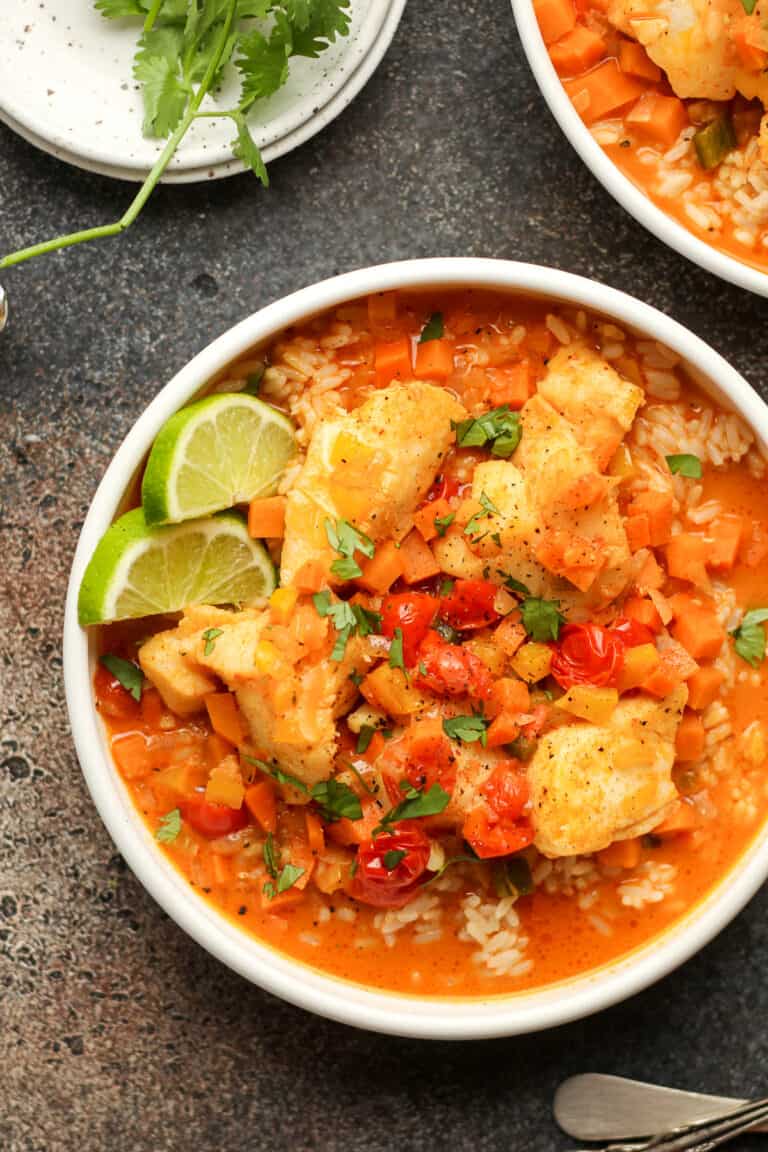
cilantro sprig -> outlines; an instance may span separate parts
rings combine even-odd
[[[374,837],[399,822],[412,819],[417,819],[439,814],[443,812],[450,802],[450,795],[436,782],[426,791],[421,791],[406,784],[404,792],[404,799],[388,811],[382,818],[381,822],[373,831]]]
[[[745,613],[740,624],[731,633],[734,639],[734,645],[736,653],[754,668],[758,667],[765,657],[766,651],[766,634],[764,625],[768,618],[768,609],[754,609]]]
[[[164,815],[160,818],[155,834],[155,838],[158,842],[165,843],[171,843],[176,840],[181,830],[182,824],[182,818],[179,808],[175,808]]]
[[[287,82],[292,57],[316,58],[340,37],[347,36],[350,25],[350,0],[95,0],[95,8],[107,19],[133,19],[143,22],[134,59],[134,78],[141,90],[144,109],[143,128],[145,136],[166,140],[166,144],[131,204],[118,221],[85,229],[18,250],[0,258],[0,269],[11,267],[31,258],[82,243],[119,235],[135,222],[193,122],[201,118],[229,118],[235,131],[232,151],[267,187],[268,177],[262,155],[250,132],[246,117],[256,103],[276,93]],[[236,106],[226,109],[200,110],[204,99],[220,86],[224,70],[233,58],[241,83]]]
[[[461,715],[443,720],[442,725],[444,731],[448,737],[466,743],[480,742],[483,747],[487,743],[487,731],[490,721],[481,715],[475,714],[473,715]]]
[[[452,421],[451,426],[455,430],[458,447],[488,447],[492,455],[502,458],[509,458],[519,445],[522,435],[522,429],[519,412],[512,412],[507,404],[487,412],[476,418],[469,418],[458,422]]]
[[[354,556],[356,550],[368,558],[374,557],[375,547],[374,543],[370,538],[344,519],[337,520],[335,524],[327,517],[324,523],[326,536],[331,547],[339,554],[339,558],[332,563],[331,572],[342,580],[350,580],[362,575],[362,571]]]
[[[528,597],[521,602],[520,609],[522,622],[526,631],[534,641],[541,643],[558,640],[560,627],[566,622],[565,618],[559,610],[558,602],[534,597]]]
[[[140,667],[133,662],[111,654],[103,654],[99,661],[118,681],[121,685],[138,703],[141,699],[144,676]]]
[[[381,627],[381,614],[368,610],[359,605],[340,600],[332,603],[330,591],[325,590],[313,595],[313,602],[316,610],[321,617],[330,617],[338,634],[330,658],[335,662],[340,662],[344,656],[348,640],[355,632],[362,638],[373,633],[379,632]]]
[[[671,473],[680,475],[685,478],[697,479],[701,479],[703,474],[701,459],[697,455],[684,453],[668,455],[665,458]]]

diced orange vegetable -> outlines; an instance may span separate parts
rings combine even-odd
[[[645,85],[636,78],[621,72],[615,59],[611,58],[577,79],[563,81],[563,85],[576,109],[588,125],[628,104],[639,97],[645,89]]]
[[[175,806],[180,799],[190,798],[196,790],[205,788],[208,773],[204,767],[189,760],[181,764],[175,763],[152,776],[152,788],[160,804],[167,802],[169,807]]]
[[[708,551],[706,563],[708,568],[712,568],[720,570],[729,570],[733,568],[736,562],[743,533],[744,525],[742,517],[737,514],[727,513],[713,520],[707,527],[707,535]]]
[[[244,736],[242,723],[236,700],[233,694],[228,692],[212,693],[205,696],[205,704],[213,729],[226,740],[238,747],[243,742]]]
[[[625,522],[625,529],[630,550],[633,554],[641,549],[650,547],[651,540],[650,521],[647,513],[628,516]]]
[[[718,618],[714,608],[698,602],[692,596],[683,609],[681,606],[682,596],[678,595],[672,601],[675,616],[671,629],[672,635],[689,653],[696,660],[711,660],[716,658],[726,637],[726,633]]]
[[[661,618],[656,607],[651,599],[638,596],[629,596],[624,603],[622,613],[626,617],[637,621],[657,633],[661,632],[663,626]]]
[[[270,899],[269,895],[262,890],[260,900],[262,910],[276,914],[289,909],[301,902],[304,898],[304,893],[296,884],[282,893],[277,893]]]
[[[244,799],[245,790],[238,761],[234,755],[230,755],[222,760],[211,769],[205,791],[205,798],[209,803],[224,805],[233,809],[241,809]]]
[[[298,589],[292,586],[279,587],[271,594],[269,603],[271,621],[277,624],[287,625],[292,617],[297,604],[299,594]]]
[[[650,546],[657,547],[667,544],[671,537],[671,530],[674,517],[673,504],[673,498],[671,494],[648,490],[637,495],[632,501],[628,509],[628,516],[644,515],[648,517],[649,539]]]
[[[682,798],[675,802],[666,818],[652,830],[654,835],[664,837],[690,832],[701,826],[702,821],[699,812],[691,802]]]
[[[362,757],[369,765],[375,762],[384,750],[386,742],[384,737],[381,732],[377,730],[374,733],[365,752],[356,754]]]
[[[609,724],[613,713],[618,703],[618,692],[616,688],[610,687],[599,687],[587,684],[574,684],[567,692],[556,701],[556,707],[598,725],[604,725]]]
[[[399,546],[403,568],[403,578],[406,583],[411,584],[422,582],[438,574],[441,570],[431,550],[424,540],[419,532],[414,529],[404,539]]]
[[[597,853],[598,860],[604,867],[628,870],[634,868],[640,863],[641,855],[641,837],[635,837],[628,839],[614,842],[606,848]]]
[[[576,26],[576,10],[572,0],[534,0],[534,10],[544,42],[548,45],[552,44],[571,31]]]
[[[618,679],[617,685],[618,691],[622,693],[642,685],[652,674],[660,663],[660,655],[653,644],[642,644],[629,648],[625,651],[623,664]]]
[[[705,537],[690,533],[681,533],[670,540],[666,552],[668,573],[672,577],[689,581],[697,585],[706,587],[709,583],[706,568],[706,564],[709,552],[709,546]]]
[[[746,15],[735,21],[729,29],[729,34],[736,48],[741,63],[747,71],[758,73],[764,71],[768,62],[768,53],[763,46],[764,38],[761,20],[757,13]]]
[[[396,319],[397,311],[397,292],[381,292],[369,295],[367,299],[367,308],[369,321],[373,326],[390,324]]]
[[[637,41],[621,39],[619,46],[619,62],[622,72],[647,80],[652,83],[656,83],[661,80],[661,69],[651,61],[646,51]]]
[[[642,689],[660,698],[666,697],[680,685],[683,679],[678,669],[670,658],[668,653],[661,653],[657,666],[641,684]]]
[[[248,532],[251,537],[260,539],[267,538],[280,538],[284,537],[285,523],[286,496],[280,495],[250,500],[248,511]]]
[[[454,342],[450,340],[444,339],[435,339],[417,344],[414,369],[414,376],[419,379],[445,379],[453,373]]]
[[[560,76],[573,77],[585,71],[605,56],[606,50],[606,43],[604,39],[584,25],[579,24],[550,47],[549,52],[552,63]]]
[[[405,337],[395,341],[380,343],[375,346],[374,354],[376,375],[378,384],[382,387],[387,385],[394,379],[404,380],[412,377],[411,354],[411,346],[409,338]]]
[[[213,732],[207,737],[206,744],[206,749],[207,757],[210,767],[213,767],[227,756],[232,754],[236,749],[236,745],[223,737],[219,733]]]
[[[691,122],[683,101],[674,96],[666,96],[656,91],[646,91],[625,117],[625,124],[641,139],[669,147],[675,142],[680,134]]]
[[[275,833],[277,829],[277,801],[275,785],[267,778],[258,780],[246,789],[244,799],[246,807],[251,815],[266,833]]]
[[[528,711],[530,707],[530,692],[527,684],[522,680],[509,677],[502,677],[494,682],[491,698],[487,706],[487,713],[492,716],[504,713],[517,714]]]
[[[149,727],[154,728],[158,726],[165,710],[163,702],[157,690],[147,685],[142,692],[141,701],[141,711],[142,719]]]
[[[358,845],[371,838],[374,829],[380,822],[384,811],[380,804],[371,796],[367,795],[361,798],[362,817],[354,822],[345,816],[329,825],[326,830],[329,838],[338,844],[345,846]]]
[[[113,757],[122,775],[128,780],[139,779],[149,774],[152,768],[151,755],[145,737],[140,733],[131,733],[113,738],[111,748]]]
[[[446,499],[441,498],[426,504],[414,514],[414,524],[424,540],[428,542],[439,535],[435,522],[435,518],[443,518],[449,515],[452,508]]]
[[[401,669],[391,667],[387,664],[381,664],[365,677],[360,686],[361,693],[372,706],[379,709],[392,716],[407,716],[417,712],[424,708],[427,698],[407,681]]]
[[[487,730],[486,735],[487,746],[491,748],[510,743],[516,739],[519,734],[519,713],[500,712],[495,718]]]
[[[300,567],[293,578],[293,586],[302,591],[313,593],[319,591],[328,583],[329,571],[329,566],[318,560],[308,560]]]
[[[229,887],[231,883],[232,879],[231,865],[229,859],[219,854],[211,853],[208,858],[208,864],[213,885],[221,887]]]
[[[690,708],[701,711],[707,708],[716,699],[725,680],[725,674],[717,668],[711,665],[705,665],[697,670],[687,681],[689,691],[688,704]]]
[[[322,822],[319,817],[308,809],[305,809],[305,818],[308,844],[311,851],[316,854],[321,853],[325,847],[325,840]]]
[[[521,409],[531,394],[531,373],[529,361],[524,360],[514,364],[504,366],[494,369],[488,374],[491,386],[490,397],[494,406],[508,405],[513,411]]]
[[[497,627],[494,633],[494,641],[502,650],[507,657],[511,658],[526,640],[527,634],[522,622],[518,611],[513,611],[505,617]]]
[[[768,556],[768,524],[760,521],[753,521],[749,531],[742,543],[739,556],[740,560],[749,567],[758,567]]]
[[[681,761],[697,761],[703,757],[705,745],[705,730],[700,717],[693,712],[686,710],[678,727],[675,744],[677,759]]]
[[[587,591],[606,562],[603,550],[592,540],[566,529],[549,529],[543,532],[535,552],[536,558],[543,566],[556,575],[564,577],[581,591]]]
[[[639,590],[646,592],[650,590],[660,590],[663,586],[666,580],[666,575],[653,553],[649,552],[642,564],[642,566],[636,577],[635,583]]]
[[[377,544],[374,556],[368,559],[364,559],[361,564],[362,575],[357,578],[357,583],[372,593],[382,594],[388,591],[392,584],[403,575],[404,565],[401,548],[397,548],[392,540]]]

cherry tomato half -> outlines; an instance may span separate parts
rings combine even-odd
[[[406,666],[410,666],[416,662],[419,646],[426,635],[439,606],[437,598],[422,592],[410,592],[386,596],[383,600],[381,609],[382,621],[382,635],[392,638],[398,626],[402,631],[403,639],[403,655]]]
[[[415,678],[417,684],[438,695],[447,696],[468,695],[476,699],[489,700],[494,686],[490,671],[479,658],[459,645],[447,644],[435,631],[430,631],[423,640],[418,653],[418,670]]]
[[[530,845],[535,837],[531,822],[525,818],[515,821],[508,820],[482,808],[477,808],[470,812],[461,831],[464,838],[479,858],[488,859],[510,855]]]
[[[387,748],[385,754],[384,781],[393,804],[403,799],[398,783],[405,778],[414,789],[428,791],[436,782],[450,795],[453,791],[456,779],[456,759],[452,744],[437,721],[426,720],[412,723],[405,736]]]
[[[240,809],[233,809],[225,805],[209,802],[201,797],[195,797],[180,803],[180,809],[184,820],[196,831],[209,839],[213,839],[230,834],[246,826],[250,820],[244,804]]]
[[[435,479],[431,487],[424,498],[424,503],[430,503],[440,499],[451,500],[460,494],[463,487],[467,487],[467,485],[462,485],[455,477],[446,475],[441,473]]]
[[[93,681],[99,709],[102,713],[117,719],[133,719],[138,717],[140,712],[140,703],[124,688],[116,677],[103,665],[99,664]]]
[[[625,617],[619,617],[615,622],[610,630],[615,635],[621,640],[625,647],[633,647],[651,643],[655,643],[655,635],[651,628],[637,620]]]
[[[500,617],[494,606],[494,602],[498,591],[497,586],[486,580],[473,580],[457,579],[449,596],[440,601],[440,616],[453,627],[459,630],[479,628],[492,624]]]
[[[430,841],[421,829],[410,822],[403,822],[394,826],[391,831],[382,833],[374,839],[363,842],[359,847],[357,855],[357,868],[350,884],[349,895],[363,903],[383,908],[399,908],[406,904],[418,890],[420,877],[425,872],[430,853]]]
[[[566,690],[576,684],[603,686],[614,684],[622,668],[625,643],[611,631],[595,623],[582,624],[569,624],[562,628],[558,643],[551,646],[553,650],[551,674],[560,686]]]
[[[515,758],[499,762],[488,779],[480,790],[495,813],[499,816],[512,821],[519,819],[529,798],[529,788],[523,764]]]

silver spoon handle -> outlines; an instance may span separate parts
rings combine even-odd
[[[646,1141],[631,1143],[611,1144],[603,1147],[601,1152],[709,1152],[738,1135],[752,1130],[754,1125],[768,1120],[768,1097],[761,1100],[746,1103],[726,1116],[700,1122],[657,1135]]]

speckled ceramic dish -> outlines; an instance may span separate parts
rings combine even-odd
[[[43,6],[36,0],[17,0],[0,5],[0,119],[32,144],[76,166],[124,180],[142,180],[157,158],[162,142],[143,138],[141,98],[132,78],[132,62],[136,44],[136,22],[105,21],[95,9],[92,0],[50,0]],[[396,31],[406,0],[351,0],[352,23],[349,36],[339,40],[317,59],[293,58],[289,82],[269,100],[258,105],[248,120],[267,163],[298,146],[332,121],[357,95],[380,62]],[[165,175],[165,182],[192,182],[243,172],[243,164],[231,155],[232,125],[227,120],[207,119],[193,123]],[[238,85],[232,67],[217,101],[206,100],[203,108],[232,107]]]

